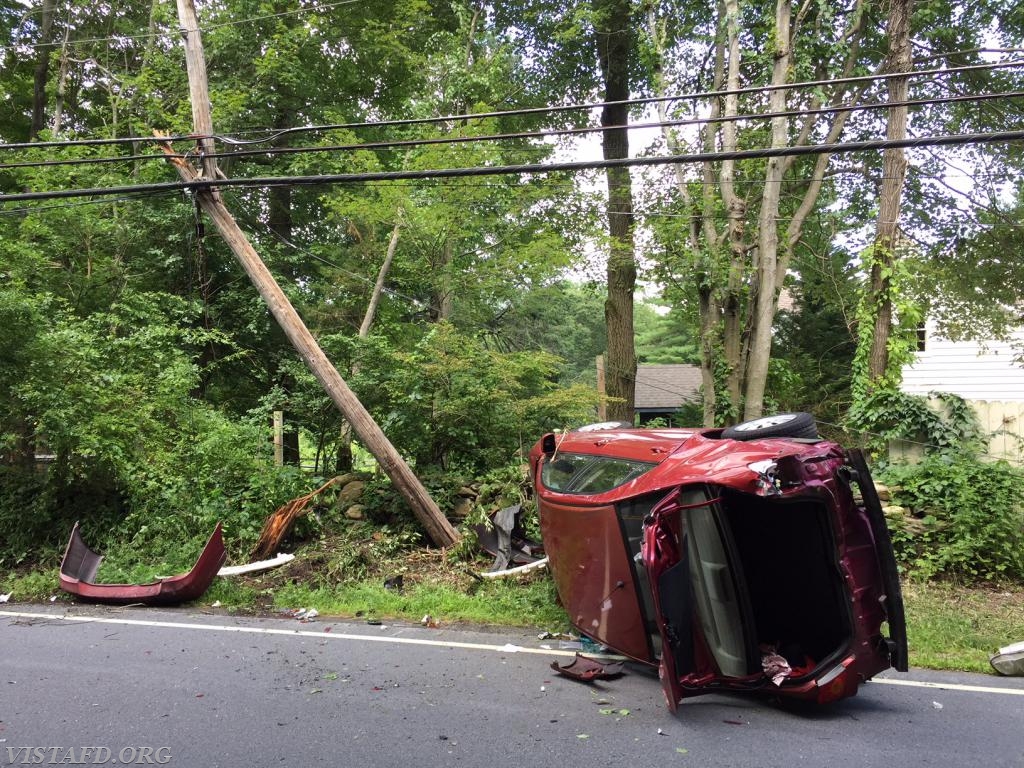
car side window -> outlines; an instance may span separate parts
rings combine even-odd
[[[557,492],[581,494],[594,494],[606,492],[622,485],[640,476],[656,466],[656,463],[635,461],[612,457],[594,456],[582,454],[559,454],[552,461],[544,462],[541,473],[541,481],[546,488]]]

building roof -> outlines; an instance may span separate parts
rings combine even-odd
[[[638,365],[637,370],[635,392],[635,407],[639,410],[675,410],[685,403],[699,399],[699,391],[701,384],[701,371],[698,366],[687,364],[668,364],[656,365]]]

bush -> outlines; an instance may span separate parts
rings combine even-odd
[[[594,421],[598,397],[593,388],[580,385],[561,387],[558,383],[559,359],[544,352],[498,352],[487,347],[480,338],[463,333],[448,323],[439,323],[409,352],[397,351],[381,339],[371,339],[362,351],[359,374],[352,384],[396,447],[412,460],[421,475],[431,468],[475,474],[508,464],[516,455],[522,456],[543,432]]]
[[[893,502],[913,511],[914,518],[896,522],[893,538],[898,558],[908,570],[924,578],[947,576],[968,582],[1024,579],[1024,473],[1004,462],[983,462],[968,455],[958,456],[931,454],[917,465],[893,465],[879,477],[893,489]]]

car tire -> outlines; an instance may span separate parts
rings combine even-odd
[[[820,438],[813,414],[802,412],[793,412],[759,418],[725,428],[722,433],[722,438],[737,440],[749,440],[772,437],[782,437],[812,439]]]

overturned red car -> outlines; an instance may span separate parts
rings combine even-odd
[[[907,670],[907,643],[902,596],[889,533],[863,453],[819,438],[812,415],[791,412],[722,429],[640,429],[620,423],[603,423],[563,433],[548,433],[533,447],[530,458],[544,544],[561,601],[577,629],[614,650],[643,663],[658,666],[668,706],[674,711],[683,698],[722,690],[760,692],[823,703],[854,695],[860,683],[888,668]]]

